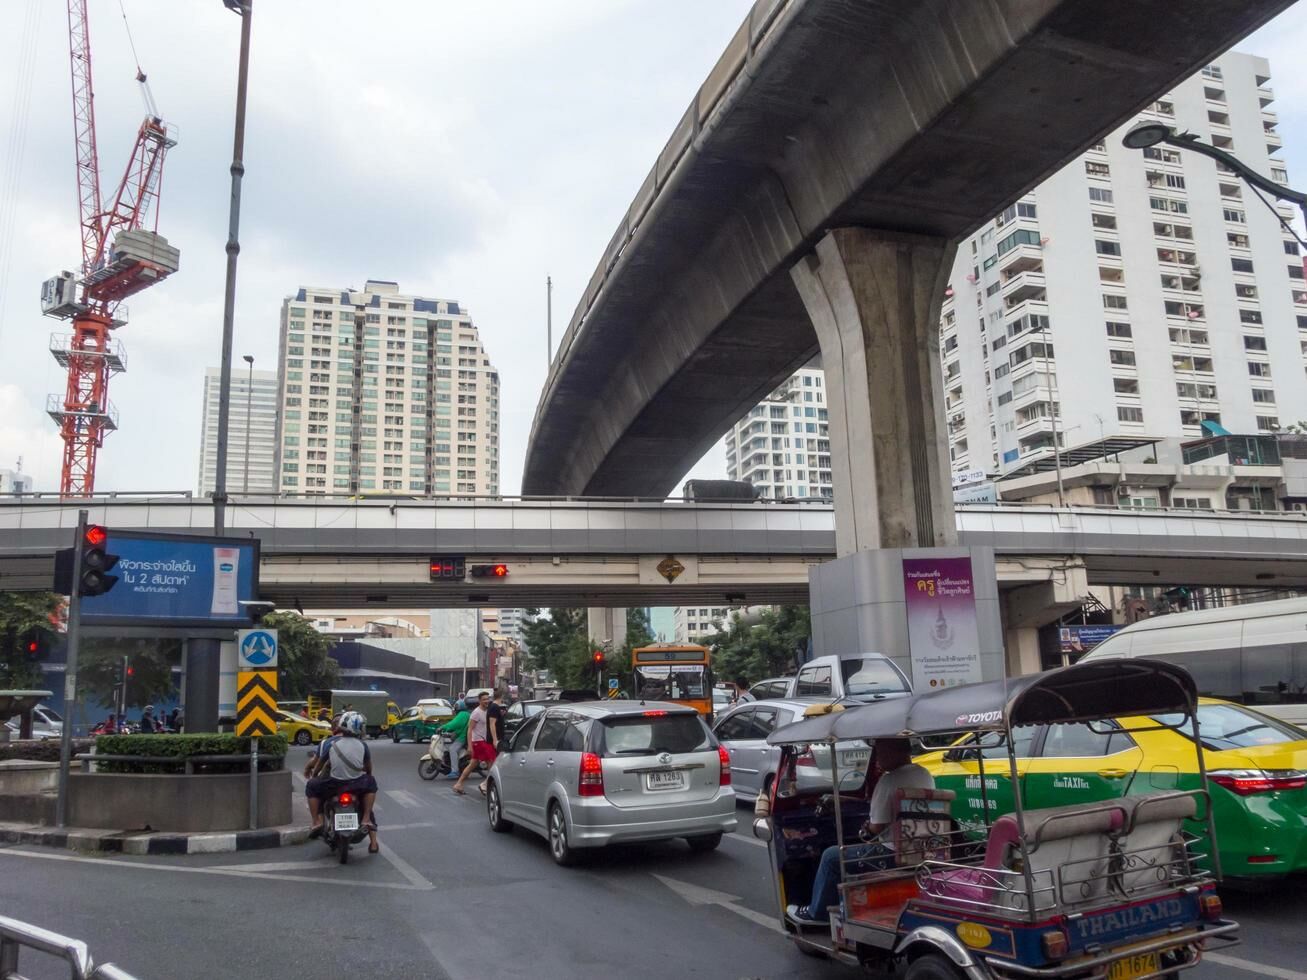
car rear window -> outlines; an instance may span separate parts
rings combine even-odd
[[[878,695],[910,693],[902,677],[887,660],[876,658],[854,657],[841,660],[841,672],[843,676],[846,695],[853,697],[867,697]]]
[[[1307,732],[1289,725],[1232,705],[1199,705],[1198,710],[1199,733],[1205,747],[1215,751],[1277,744],[1307,739]],[[1155,720],[1163,724],[1176,725],[1186,720],[1180,714],[1155,715]],[[1187,722],[1179,731],[1186,736],[1190,734]]]
[[[604,757],[650,755],[666,752],[678,754],[709,750],[715,747],[715,741],[698,714],[679,713],[656,716],[640,715],[605,719],[595,726],[594,733],[595,752]]]

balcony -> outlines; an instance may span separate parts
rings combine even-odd
[[[1011,269],[1021,270],[1031,268],[1037,265],[1042,266],[1043,257],[1042,250],[1042,244],[1022,243],[1015,246],[1003,254],[999,260],[999,272],[1001,277]]]
[[[1042,316],[1047,318],[1049,313],[1049,307],[1046,299],[1033,297],[1008,306],[1004,311],[1003,320],[1004,324],[1010,324],[1028,314]]]
[[[1007,310],[1028,300],[1045,300],[1047,284],[1042,268],[1037,270],[1022,271],[1005,278],[1000,294]]]

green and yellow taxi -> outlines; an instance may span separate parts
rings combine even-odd
[[[390,736],[395,743],[406,740],[412,740],[418,742],[428,742],[438,729],[452,718],[454,714],[453,707],[443,699],[427,699],[406,710],[389,728]]]
[[[1235,877],[1272,876],[1307,870],[1307,732],[1234,702],[1205,698],[1199,701],[1198,716],[1218,838],[1222,874]],[[1156,728],[1156,723],[1179,724],[1179,716],[1160,716],[1155,719],[1123,717],[1109,723],[1036,725],[1013,730],[1021,795],[1025,808],[1051,807],[1175,789],[1188,790],[1199,788],[1197,762],[1187,730]],[[986,807],[991,820],[1014,809],[1012,781],[1006,750],[998,734],[981,735],[978,747],[973,736],[946,749],[919,755],[915,760],[933,773],[938,788],[956,791],[953,814],[964,827],[983,828]],[[1200,835],[1203,830],[1197,822],[1189,830]]]
[[[307,745],[319,743],[331,733],[331,726],[324,722],[314,721],[288,711],[280,710],[277,714],[277,724],[278,732],[286,737],[291,742],[298,745]]]

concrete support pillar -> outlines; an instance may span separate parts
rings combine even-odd
[[[611,650],[617,650],[626,643],[626,608],[603,608],[593,607],[588,609],[588,629],[590,639],[606,645]]]
[[[1008,676],[1017,676],[1039,672],[1042,668],[1039,642],[1038,627],[1017,627],[1006,629],[1004,638],[1006,654],[1006,668]]]
[[[183,710],[185,732],[190,733],[216,732],[218,723],[220,660],[221,641],[214,639],[188,639],[184,645],[184,669]]]
[[[815,254],[798,263],[790,273],[817,332],[825,371],[838,556],[846,556],[865,549],[943,547],[957,543],[942,392],[938,316],[955,247],[942,240],[853,227],[832,229],[817,245]]]

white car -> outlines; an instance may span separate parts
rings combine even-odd
[[[32,711],[32,738],[43,741],[61,738],[63,724],[60,716],[50,708],[38,704]],[[8,724],[12,727],[15,739],[21,727],[21,721],[20,716],[16,715],[10,719]]]
[[[728,757],[694,708],[666,702],[606,701],[558,704],[527,719],[515,733],[507,751],[499,755],[487,779],[487,809],[491,830],[505,833],[516,823],[547,838],[553,859],[562,866],[575,862],[579,849],[622,843],[684,838],[694,852],[716,849],[723,835],[734,830],[738,822]]]

